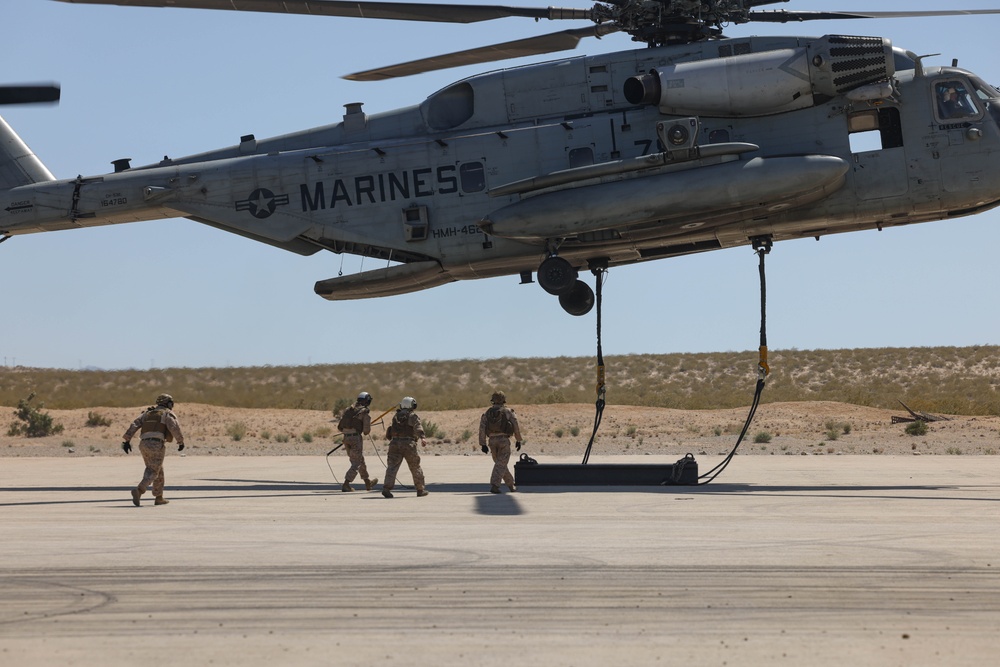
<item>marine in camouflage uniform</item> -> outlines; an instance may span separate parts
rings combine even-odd
[[[164,480],[163,465],[167,443],[176,439],[179,451],[184,450],[184,438],[176,416],[171,410],[175,403],[169,394],[162,394],[156,398],[156,405],[146,409],[129,427],[123,436],[122,449],[127,455],[131,450],[130,440],[136,432],[140,432],[140,440],[139,449],[145,463],[145,470],[141,481],[131,492],[133,505],[140,506],[140,498],[147,489],[152,487],[156,505],[163,505],[170,502],[163,498]]]
[[[360,474],[367,492],[372,490],[378,479],[369,477],[363,452],[364,446],[364,436],[370,435],[371,419],[369,409],[372,399],[371,395],[366,392],[361,392],[354,406],[347,408],[338,426],[339,430],[344,434],[343,444],[351,465],[349,469],[345,474],[345,479],[341,490],[346,493],[355,490],[349,484]]]
[[[390,441],[388,449],[386,477],[381,494],[388,499],[394,497],[390,490],[395,486],[396,475],[404,459],[409,466],[417,496],[422,497],[429,493],[425,488],[425,479],[420,463],[420,458],[415,441],[419,439],[422,446],[426,446],[425,435],[420,418],[416,413],[416,401],[411,397],[404,397],[387,431]]]
[[[516,450],[520,451],[522,440],[518,420],[512,409],[507,407],[505,393],[497,390],[491,397],[491,407],[484,412],[481,418],[479,428],[479,443],[483,453],[490,453],[494,462],[490,482],[490,493],[500,493],[501,480],[511,492],[516,491],[513,476],[508,467],[511,451],[511,435],[515,436]]]

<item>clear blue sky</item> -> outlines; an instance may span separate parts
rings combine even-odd
[[[520,286],[516,276],[458,283],[402,297],[330,303],[312,293],[313,282],[337,275],[342,257],[327,252],[304,258],[182,219],[16,237],[0,245],[0,276],[5,300],[0,338],[0,361],[9,366],[122,368],[279,365],[438,359],[594,355],[595,316],[570,317],[536,285]],[[236,143],[241,135],[272,136],[338,121],[345,103],[363,102],[369,114],[418,103],[429,93],[484,67],[449,70],[383,83],[350,83],[339,76],[361,69],[568,28],[577,24],[508,19],[469,26],[193,10],[79,6],[41,0],[3,0],[0,16],[5,28],[1,49],[6,82],[60,81],[63,89],[60,106],[3,108],[0,112],[59,179],[107,173],[114,158],[131,157],[138,165]],[[771,349],[999,344],[1000,211],[973,218],[778,244],[768,259],[768,336]],[[756,257],[750,249],[736,249],[612,270],[605,287],[604,354],[753,350],[757,347],[759,308]],[[952,60],[1000,85],[1000,60],[995,46],[1000,17],[911,19],[734,26],[728,34],[855,34],[884,36],[919,54],[942,53],[930,63],[947,64]],[[865,9],[872,3],[802,0],[775,7],[806,10]],[[584,41],[577,54],[633,48],[626,35]],[[879,10],[913,10],[913,1],[878,2]],[[962,1],[955,8],[996,8],[1000,2]],[[346,256],[343,272],[358,271],[360,259]],[[582,0],[554,5],[585,7]]]

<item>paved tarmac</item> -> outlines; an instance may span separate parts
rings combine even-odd
[[[403,488],[389,501],[376,492],[341,493],[323,457],[181,457],[173,453],[166,461],[168,506],[154,507],[147,493],[141,508],[133,507],[128,491],[142,473],[139,457],[0,458],[0,665],[144,665],[361,665],[370,666],[615,665],[995,665],[1000,647],[1000,457],[738,456],[718,480],[704,487],[535,487],[497,496],[486,493],[490,464],[486,456],[424,456],[430,495],[421,499]],[[342,480],[347,460],[333,455],[333,472]],[[703,471],[718,460],[698,457]],[[627,460],[594,456],[590,462]]]

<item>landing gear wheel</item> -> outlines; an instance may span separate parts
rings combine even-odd
[[[537,274],[538,282],[543,289],[550,294],[558,296],[569,292],[574,289],[579,272],[566,260],[557,256],[552,256],[545,259],[539,267]]]
[[[559,302],[562,308],[568,313],[575,316],[581,316],[585,315],[591,311],[595,303],[595,295],[592,289],[583,281],[577,280],[571,290],[559,296]]]

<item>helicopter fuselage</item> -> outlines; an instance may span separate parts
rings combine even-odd
[[[566,59],[475,75],[436,92],[419,105],[374,115],[351,103],[341,123],[268,139],[245,136],[237,146],[134,168],[120,161],[114,174],[47,181],[43,166],[4,124],[8,167],[0,173],[0,232],[10,235],[173,217],[188,218],[304,255],[324,250],[377,257],[396,265],[317,282],[316,292],[332,301],[404,293],[459,280],[507,275],[527,277],[555,255],[579,270],[595,260],[613,266],[749,244],[762,236],[775,241],[910,224],[976,213],[1000,204],[1000,173],[993,156],[1000,148],[1000,93],[963,69],[927,67],[881,38],[765,38],[719,40]],[[880,56],[856,56],[857,48]]]

